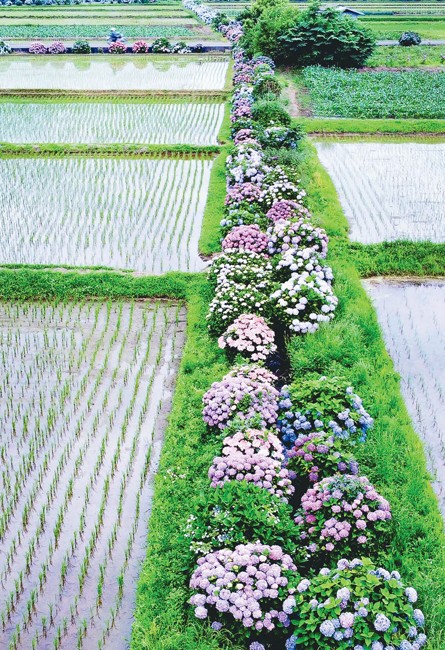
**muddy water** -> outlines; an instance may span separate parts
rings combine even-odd
[[[48,650],[58,646],[67,650],[78,648],[125,648],[130,635],[138,571],[146,552],[146,536],[153,487],[176,371],[184,339],[184,309],[164,303],[104,304],[89,303],[81,306],[0,306],[0,352],[8,378],[9,390],[0,391],[0,448],[7,449],[7,459],[0,477],[0,491],[6,495],[10,515],[0,542],[0,612],[5,624],[0,631],[0,647],[33,648]],[[11,487],[23,468],[23,449],[34,451],[32,466],[22,475],[16,501]],[[38,412],[33,421],[18,416],[20,403],[32,405]],[[23,522],[23,505],[32,497],[28,520]],[[17,388],[16,381],[22,391],[21,403],[10,400]],[[55,390],[63,382],[63,397]],[[50,462],[44,462],[50,449]],[[46,437],[41,432],[51,431]]]
[[[393,360],[396,371],[400,374],[402,392],[410,415],[416,430],[425,444],[429,468],[434,478],[433,485],[438,497],[442,513],[445,517],[445,308],[445,281],[386,281],[371,280],[363,282],[375,306],[388,351]]]
[[[350,236],[352,240],[367,244],[400,239],[445,242],[445,196],[443,189],[445,182],[445,142],[431,143],[417,140],[410,142],[317,142],[316,146],[320,160],[332,178],[350,227]]]

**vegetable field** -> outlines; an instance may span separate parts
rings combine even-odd
[[[1,611],[0,648],[105,648],[122,648],[129,636],[138,563],[143,559],[153,477],[158,462],[165,416],[170,401],[177,360],[183,344],[184,312],[180,307],[163,303],[121,303],[101,302],[52,304],[51,303],[0,303],[0,350],[3,366],[0,408],[1,499],[0,538]]]
[[[317,148],[320,160],[332,178],[350,226],[350,239],[367,244],[400,239],[420,241],[425,240],[436,242],[445,242],[445,225],[443,217],[445,209],[445,199],[443,191],[445,180],[445,143],[429,144],[418,142],[382,142],[317,142]]]
[[[224,58],[190,58],[186,60],[174,57],[135,56],[131,60],[110,56],[66,56],[61,60],[51,60],[30,56],[23,56],[19,58],[1,58],[0,63],[0,90],[22,89],[31,90],[55,90],[100,91],[116,90],[125,91],[141,91],[222,90],[225,85],[228,68],[228,60]]]
[[[195,271],[202,269],[204,265],[198,254],[198,243],[212,164],[212,160],[142,160],[90,158],[11,158],[0,160],[0,183],[3,188],[0,198],[2,241],[0,248],[0,263],[54,264],[81,266],[102,266],[137,270],[146,273],[161,273],[174,270]]]
[[[374,303],[389,353],[393,360],[396,371],[400,374],[402,390],[408,410],[417,431],[425,444],[431,472],[434,478],[434,485],[442,511],[445,517],[445,429],[443,418],[445,407],[445,340],[443,324],[445,317],[445,285],[443,281],[414,282],[409,281],[385,282],[367,281],[365,285]]]
[[[99,24],[93,24],[41,25],[5,25],[0,25],[1,39],[28,39],[51,38],[101,38],[106,39],[109,29],[109,25]],[[187,26],[174,25],[122,25],[118,28],[128,36],[126,37],[155,38],[163,37],[170,38],[190,38],[200,33]]]
[[[445,118],[445,105],[443,99],[445,92],[445,72],[412,71],[396,72],[365,72],[314,67],[304,68],[301,76],[303,85],[308,89],[314,113],[318,116],[368,118]]]
[[[132,103],[123,101],[123,103],[97,102],[45,103],[28,103],[6,102],[0,103],[0,142],[17,143],[82,143],[86,144],[107,143],[131,143],[213,145],[217,145],[217,136],[222,122],[224,111],[224,104],[208,103]]]

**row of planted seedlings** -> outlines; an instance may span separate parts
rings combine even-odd
[[[227,161],[226,215],[221,223],[223,254],[213,262],[208,278],[215,289],[208,316],[209,327],[235,364],[231,372],[210,387],[203,399],[203,417],[211,437],[219,436],[222,448],[209,469],[210,488],[188,521],[186,534],[197,559],[190,580],[195,617],[208,623],[216,634],[224,628],[252,650],[280,648],[379,650],[417,650],[425,646],[424,615],[415,605],[418,596],[414,588],[405,586],[399,573],[376,566],[391,535],[392,520],[390,504],[360,472],[353,448],[364,443],[373,420],[346,379],[339,377],[307,376],[287,385],[286,336],[310,334],[334,317],[337,300],[333,290],[333,273],[326,263],[328,240],[325,231],[315,226],[293,168],[282,169],[277,163],[278,148],[297,147],[300,134],[290,128],[284,109],[280,112],[275,98],[280,90],[274,79],[273,62],[262,56],[247,61],[241,48],[236,45],[232,124],[234,148]],[[239,34],[241,27],[236,23],[227,35]],[[264,107],[269,102],[272,120]]]

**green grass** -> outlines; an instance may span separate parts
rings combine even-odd
[[[359,134],[431,134],[443,135],[445,132],[445,120],[405,119],[373,119],[341,118],[297,118],[296,122],[302,125],[305,131],[310,134],[333,134],[337,133],[346,135]]]
[[[360,23],[373,31],[378,39],[385,40],[398,40],[402,33],[406,31],[413,31],[419,33],[422,39],[441,40],[445,40],[445,17],[417,17],[419,16],[389,17],[368,17],[359,19]]]
[[[374,53],[366,63],[366,67],[388,67],[392,68],[409,67],[442,67],[445,71],[445,44],[443,47],[437,46],[432,47],[419,45],[414,47],[386,46],[377,47]]]
[[[31,157],[50,156],[55,157],[74,156],[113,157],[138,158],[145,157],[158,159],[163,158],[191,159],[196,158],[212,158],[220,152],[220,147],[215,145],[202,146],[184,145],[138,145],[116,144],[93,145],[49,144],[22,144],[0,143],[0,157]]]
[[[351,256],[347,238],[348,225],[331,181],[313,151],[301,168],[302,182],[308,193],[309,205],[317,220],[325,226],[331,238],[329,261],[335,273],[335,291],[339,298],[339,307],[333,322],[323,327],[313,336],[295,337],[290,341],[289,351],[295,379],[311,370],[326,374],[342,374],[350,380],[375,419],[375,427],[370,433],[367,443],[358,450],[361,469],[391,503],[395,526],[395,535],[388,550],[387,567],[400,569],[404,580],[415,585],[420,594],[420,605],[426,613],[430,650],[443,650],[445,645],[445,537],[441,515],[427,475],[424,450],[420,441],[414,431],[400,392],[399,378],[386,351],[375,312],[360,282],[360,271],[367,275],[370,269],[355,262],[358,256]],[[405,267],[404,256],[408,251],[413,260],[418,257],[414,245],[400,246],[397,256],[389,262],[389,255],[394,253],[398,244],[393,244],[385,250],[380,247],[380,270],[402,271]],[[366,258],[371,263],[376,250],[371,248]],[[440,254],[437,248],[431,255],[439,262]],[[417,251],[426,250],[429,246],[419,245]]]
[[[212,168],[211,172],[209,188],[199,244],[199,249],[202,255],[209,256],[220,251],[220,236],[219,225],[222,218],[222,207],[226,192],[226,174],[225,163],[228,153],[228,147],[224,147],[215,161]]]
[[[362,277],[385,276],[445,277],[445,244],[441,243],[396,241],[369,245],[354,243],[349,244],[348,252],[359,272]]]
[[[298,79],[308,90],[314,114],[321,117],[368,118],[445,118],[445,72],[432,73],[421,71],[399,72],[360,72],[353,70],[343,70],[318,67],[309,67],[304,69]]]

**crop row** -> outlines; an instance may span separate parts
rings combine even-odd
[[[19,143],[75,143],[94,144],[129,143],[216,145],[225,107],[221,104],[189,103],[184,104],[152,103],[139,104],[135,103],[112,104],[103,102],[87,103],[20,103],[0,103],[0,142]]]
[[[213,160],[171,160],[79,159],[19,158],[0,160],[0,177],[6,186],[1,198],[1,208],[3,215],[4,244],[0,249],[0,263],[55,264],[82,266],[103,266],[138,270],[147,273],[161,273],[173,270],[196,271],[202,269],[203,264],[198,255],[198,241]]]
[[[445,74],[438,72],[413,71],[389,72],[367,72],[332,69],[317,67],[307,67],[301,73],[303,83],[308,89],[314,112],[317,116],[371,118],[445,118],[445,111],[443,99],[445,91]]]
[[[101,24],[81,25],[76,24],[58,25],[0,25],[0,35],[3,40],[8,38],[21,39],[48,38],[101,38],[106,39],[109,31],[109,26]],[[117,28],[128,37],[137,38],[179,37],[186,38],[192,37],[196,34],[193,29],[179,25],[139,25],[122,25]]]
[[[157,464],[160,434],[158,426],[169,398],[181,336],[181,310],[167,305],[93,303],[82,305],[3,304],[1,349],[6,366],[11,369],[5,391],[6,410],[2,410],[1,452],[6,461],[1,480],[4,499],[0,541],[2,594],[0,600],[0,645],[11,648],[34,648],[49,644],[58,649],[62,642],[70,647],[102,647],[105,641],[113,643],[129,634],[134,593],[132,575],[143,554],[147,517],[141,503],[149,499],[151,475]],[[23,399],[11,405],[8,395],[17,395],[20,391]]]

